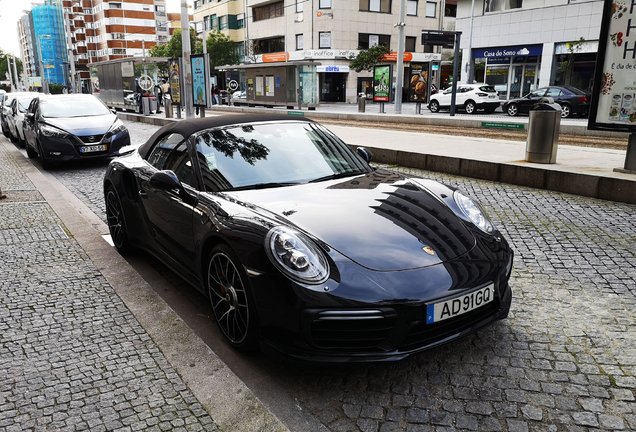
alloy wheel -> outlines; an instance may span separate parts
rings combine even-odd
[[[120,200],[115,190],[111,187],[107,192],[106,203],[106,208],[107,222],[113,243],[120,253],[124,253],[130,250],[130,243],[127,236],[124,217]]]
[[[465,109],[468,114],[474,114],[476,111],[476,107],[474,102],[470,101],[466,103],[465,108]]]
[[[518,108],[516,104],[509,104],[507,108],[507,112],[509,116],[516,116],[518,113]]]

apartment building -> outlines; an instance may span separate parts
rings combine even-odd
[[[458,0],[456,24],[457,30],[462,31],[462,71],[464,78],[469,67],[474,68],[477,81],[495,85],[502,99],[518,97],[526,94],[535,88],[550,85],[571,85],[591,92],[594,76],[594,68],[602,17],[603,1],[569,0],[474,0],[474,13],[471,0]]]
[[[386,44],[392,51],[397,52],[400,8],[401,0],[256,0],[196,0],[194,16],[202,29],[218,29],[244,45],[245,63],[274,68],[284,65],[301,65],[314,64],[318,79],[316,92],[320,102],[355,102],[359,92],[365,92],[370,82],[371,73],[364,71],[359,74],[350,69],[350,59],[359,53],[359,49],[365,49],[377,44]],[[421,30],[443,30],[444,17],[447,12],[446,2],[438,0],[405,0],[406,12],[405,69],[411,64],[441,60],[441,55],[421,43]],[[388,63],[396,63],[394,55],[393,60],[387,59]]]

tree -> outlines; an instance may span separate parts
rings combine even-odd
[[[181,29],[176,29],[172,37],[166,44],[158,45],[150,49],[150,57],[164,57],[173,58],[182,57],[183,48],[182,47]],[[190,36],[191,54],[198,54],[202,53],[202,42],[201,38],[197,37],[194,29],[190,29]]]
[[[13,67],[14,56],[10,55],[11,54],[4,53],[2,49],[0,49],[0,79],[3,80],[5,79],[8,73],[9,62],[8,60],[10,57],[11,76],[15,75]],[[17,65],[18,77],[19,77],[23,69],[22,61],[19,58],[15,57],[17,61]],[[15,77],[13,77],[14,81],[15,83]]]
[[[574,66],[574,62],[576,58],[581,52],[584,45],[586,41],[582,36],[578,41],[574,42],[570,42],[566,43],[567,53],[566,59],[558,63],[560,70],[562,74],[561,79],[563,85],[570,85]]]
[[[355,58],[353,58],[349,66],[358,73],[364,70],[368,71],[372,70],[374,65],[378,64],[382,58],[386,55],[390,53],[390,51],[388,47],[384,45],[376,45],[366,50],[362,50]]]
[[[218,30],[210,32],[206,41],[207,47],[207,52],[209,53],[210,61],[210,70],[214,71],[216,66],[230,65],[239,64],[240,58],[236,48],[236,43],[232,41],[229,37],[225,35]]]

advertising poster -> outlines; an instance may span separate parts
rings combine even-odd
[[[588,123],[588,129],[636,132],[636,4],[631,0],[605,0],[596,66],[592,101]]]
[[[374,66],[374,89],[373,98],[374,102],[390,102],[390,97],[392,78],[392,70],[391,65],[382,65],[380,66]]]
[[[429,82],[429,63],[411,63],[409,76],[407,81],[408,91],[408,102],[427,102],[428,92],[430,87]]]
[[[180,72],[180,59],[178,58],[168,59],[169,65],[169,77],[170,93],[172,104],[181,105],[181,95]]]
[[[193,103],[194,106],[203,107],[207,106],[206,77],[206,63],[203,55],[191,55],[191,62],[192,67]]]

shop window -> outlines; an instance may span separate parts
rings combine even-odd
[[[359,36],[358,46],[362,49],[368,49],[376,45],[384,45],[390,48],[390,35],[384,35],[372,34],[360,33]]]
[[[430,18],[434,18],[436,17],[437,3],[433,2],[427,2],[426,5],[426,17]]]
[[[263,6],[253,8],[253,22],[264,20],[280,17],[284,16],[284,1],[274,3]]]
[[[303,40],[303,34],[297,34],[296,37],[296,50],[302,50],[304,49]]]
[[[319,48],[322,49],[326,49],[331,48],[331,32],[319,32]]]
[[[391,13],[391,0],[360,0],[359,7],[360,11],[376,12],[385,13]]]
[[[319,0],[319,9],[331,9],[331,0]]]
[[[418,2],[418,0],[408,0],[407,3],[407,12],[406,10],[407,15],[412,16],[417,16]]]

